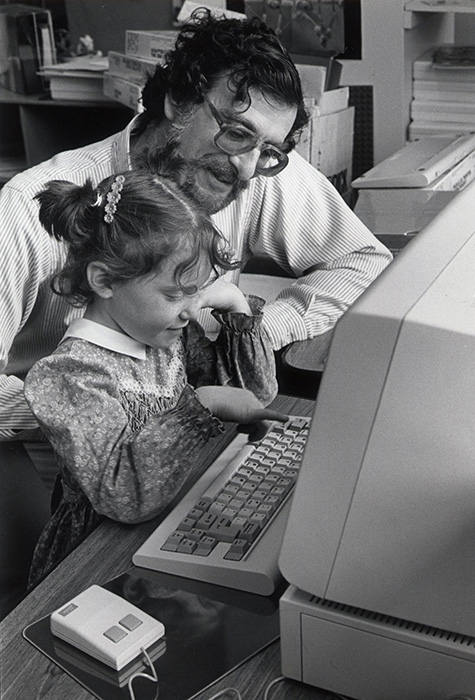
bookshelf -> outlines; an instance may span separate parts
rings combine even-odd
[[[340,84],[351,86],[365,86],[372,94],[373,138],[374,165],[379,163],[403,147],[408,138],[408,127],[410,120],[410,105],[412,97],[412,66],[414,59],[433,46],[445,43],[452,43],[454,38],[454,16],[448,12],[418,12],[407,7],[424,3],[399,0],[361,0],[362,55],[360,60],[344,60]]]
[[[0,87],[0,120],[2,127],[0,134],[0,185],[12,176],[15,172],[39,163],[61,151],[82,146],[102,139],[122,129],[134,115],[132,110],[120,104],[107,100],[95,102],[52,100],[48,94],[32,95],[21,95]]]

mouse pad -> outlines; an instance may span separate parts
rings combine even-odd
[[[136,700],[154,700],[157,696],[162,700],[188,700],[279,637],[279,619],[278,602],[283,590],[279,590],[271,597],[264,597],[147,570],[137,567],[133,568],[102,586],[121,596],[165,625],[165,638],[157,642],[147,650],[157,672],[158,684],[139,677],[132,682]],[[138,658],[118,672],[67,643],[53,636],[50,630],[49,615],[26,627],[23,634],[26,639],[100,700],[130,700],[128,685],[129,678],[138,671],[150,674],[150,669]]]

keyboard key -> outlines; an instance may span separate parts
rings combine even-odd
[[[250,547],[250,543],[243,539],[235,539],[231,545],[228,551],[224,556],[224,559],[237,561],[241,560],[244,555]]]

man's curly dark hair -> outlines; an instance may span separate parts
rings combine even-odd
[[[162,120],[164,113],[164,97],[167,92],[176,104],[183,105],[203,102],[202,94],[209,91],[223,74],[229,74],[229,84],[239,101],[249,101],[249,89],[258,89],[266,96],[288,105],[297,107],[297,115],[286,141],[286,150],[290,151],[295,145],[295,138],[308,121],[308,114],[305,108],[299,74],[287,51],[280,42],[273,30],[258,17],[245,20],[217,17],[204,7],[195,11],[179,33],[174,48],[166,54],[164,62],[156,67],[154,75],[149,78],[143,90],[142,101],[145,111],[140,117],[143,125],[155,119]]]

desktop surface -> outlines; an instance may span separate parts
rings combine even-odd
[[[93,696],[22,637],[22,629],[53,611],[59,606],[94,583],[102,585],[130,569],[133,554],[158,525],[156,519],[136,526],[125,525],[106,520],[44,580],[20,602],[14,610],[0,623],[2,690],[2,700],[31,700],[42,697],[52,700],[90,700]],[[281,675],[279,642],[275,641],[213,685],[209,690],[196,695],[196,700],[207,700],[213,693],[230,686],[238,688],[244,697],[260,700],[268,684],[275,678]],[[286,680],[272,688],[272,700],[326,700],[329,693],[317,688],[313,688],[297,682]],[[301,415],[311,415],[314,401],[279,395],[272,405],[279,411]],[[206,459],[210,460],[221,451],[228,438],[224,436],[212,443]]]

